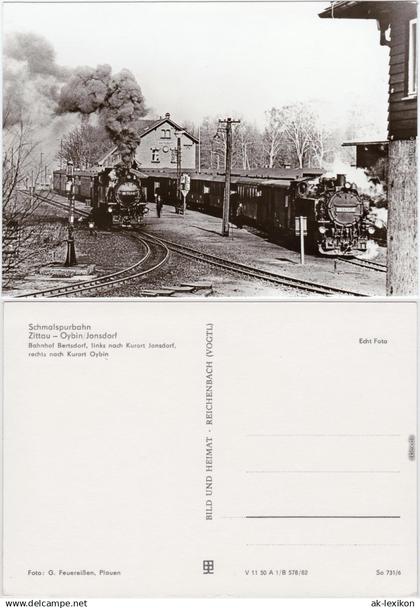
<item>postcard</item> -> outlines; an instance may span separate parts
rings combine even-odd
[[[416,2],[334,2],[274,2],[4,3],[4,32],[3,293],[6,298],[109,297],[348,297],[417,295],[417,204],[416,171],[417,101]]]
[[[4,375],[3,414],[3,595],[13,597],[166,598],[413,597],[418,589],[417,491],[418,218],[417,207],[417,2],[324,1],[269,2],[3,2],[2,311]]]
[[[416,303],[183,302],[171,304],[144,302],[86,302],[82,303],[12,302],[5,303],[4,494],[4,595],[108,597],[218,597],[410,596],[417,590],[416,484]]]

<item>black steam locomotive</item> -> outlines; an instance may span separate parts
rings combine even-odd
[[[307,208],[313,212],[313,224],[314,232],[313,237],[319,252],[324,255],[353,255],[367,250],[367,241],[372,238],[376,231],[373,220],[369,219],[369,202],[362,199],[359,195],[356,184],[347,182],[344,175],[337,175],[337,178],[321,178],[314,184],[303,182],[297,185],[296,192],[297,201],[302,207],[302,201],[306,202]]]
[[[112,168],[81,170],[76,169],[70,174],[74,182],[73,188],[76,200],[90,202],[92,209],[92,218],[98,226],[107,228],[113,225],[130,226],[141,224],[144,217],[148,212],[146,197],[146,181],[148,176],[140,171],[133,165],[129,166],[119,162]],[[53,190],[63,196],[67,195],[66,185],[70,177],[67,170],[58,170],[53,173]]]

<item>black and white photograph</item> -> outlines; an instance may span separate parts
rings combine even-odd
[[[338,0],[333,2],[3,3],[3,153],[2,282],[3,298],[261,298],[407,296],[417,294],[417,204],[416,169],[417,99],[416,3],[412,1],[368,1]]]

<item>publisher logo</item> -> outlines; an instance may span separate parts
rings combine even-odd
[[[203,574],[213,574],[214,572],[214,560],[203,560]]]

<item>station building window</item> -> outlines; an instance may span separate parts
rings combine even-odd
[[[152,149],[151,162],[155,163],[159,163],[160,162],[159,155],[159,149]]]
[[[169,129],[162,129],[161,134],[161,138],[164,139],[170,139],[171,137],[171,130]]]
[[[417,42],[416,38],[417,36],[416,32],[417,19],[413,19],[409,21],[409,42],[408,65],[408,88],[407,93],[410,95],[417,95]]]

